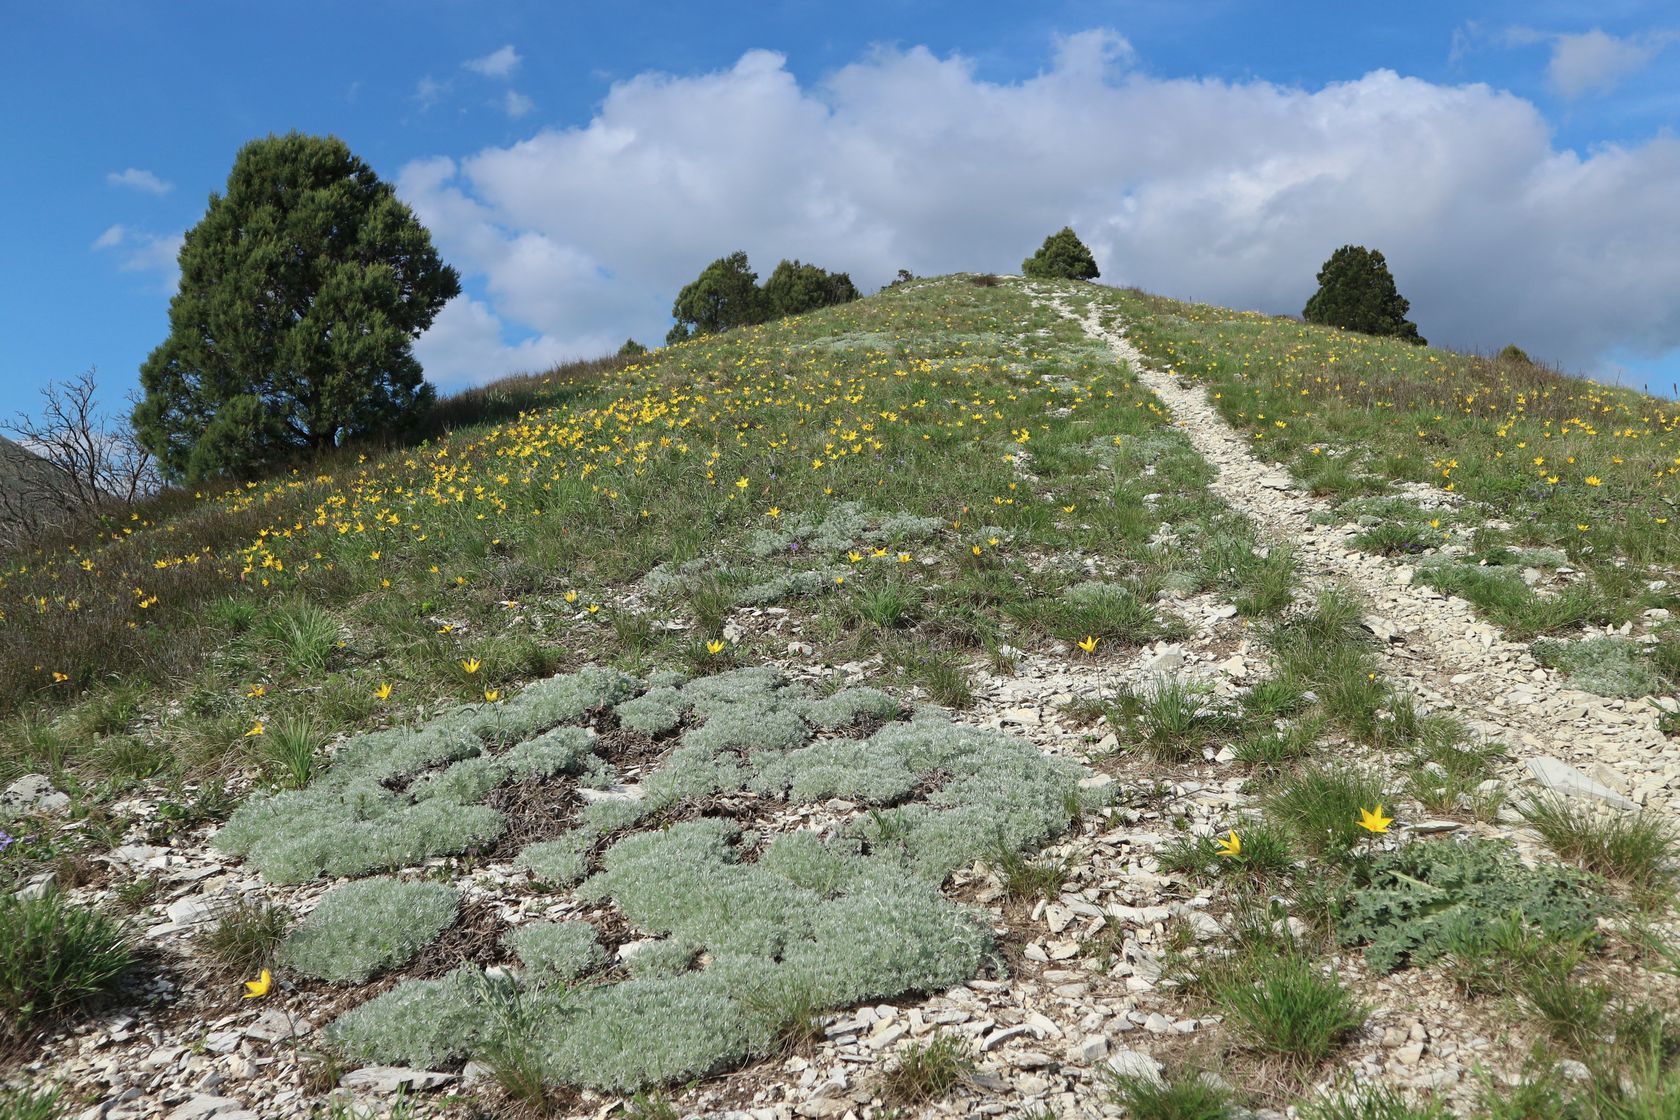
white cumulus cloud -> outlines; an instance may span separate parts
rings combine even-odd
[[[173,188],[173,184],[162,179],[151,171],[131,167],[119,172],[109,172],[106,178],[109,185],[128,188],[159,196],[169,193]]]
[[[534,103],[531,98],[514,90],[510,89],[505,92],[503,103],[503,109],[510,118],[516,119],[522,117],[532,111],[534,107]]]
[[[606,349],[630,333],[650,344],[663,337],[674,292],[716,256],[744,248],[762,275],[784,256],[847,270],[865,291],[906,267],[921,275],[962,269],[1014,271],[1047,233],[1070,222],[1094,250],[1106,281],[1240,307],[1297,313],[1312,290],[1317,266],[1342,243],[1383,250],[1423,332],[1433,341],[1484,349],[1515,341],[1535,355],[1586,368],[1613,351],[1654,357],[1680,346],[1680,259],[1680,140],[1668,136],[1580,153],[1553,147],[1549,124],[1533,103],[1481,84],[1441,85],[1380,70],[1315,90],[1250,81],[1162,80],[1142,72],[1121,35],[1096,30],[1052,42],[1048,68],[1031,79],[1000,83],[982,79],[969,59],[913,49],[878,49],[813,84],[800,84],[776,52],[749,50],[729,69],[694,75],[642,74],[613,86],[592,120],[466,156],[417,161],[401,169],[397,185],[457,268],[481,278],[486,300],[446,311],[452,371],[484,381],[542,354]]]
[[[116,251],[117,266],[121,271],[154,273],[165,290],[173,291],[178,278],[178,256],[184,240],[184,233],[156,234],[132,229],[121,224],[112,224],[89,247],[97,252]]]
[[[1628,77],[1649,65],[1665,48],[1680,39],[1674,32],[1653,32],[1625,37],[1614,36],[1596,28],[1583,33],[1549,33],[1527,28],[1513,28],[1505,34],[1506,41],[1513,44],[1548,43],[1551,49],[1546,78],[1555,92],[1569,100],[1590,93],[1608,93]]]
[[[522,57],[510,43],[487,55],[469,60],[462,64],[465,68],[487,77],[502,78],[509,77],[522,61]]]

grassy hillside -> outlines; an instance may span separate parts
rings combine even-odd
[[[889,622],[878,639],[890,661],[956,699],[963,693],[950,650],[988,650],[1054,625],[1032,607],[1081,575],[1081,554],[1112,564],[1142,543],[1165,513],[1113,498],[1113,486],[1162,454],[1159,408],[1072,328],[1011,290],[978,288],[959,280],[894,291],[849,307],[663,351],[651,362],[573,376],[567,370],[518,386],[523,408],[506,422],[459,430],[428,444],[383,455],[358,455],[262,483],[194,495],[185,508],[142,510],[124,533],[28,557],[0,575],[0,693],[15,707],[45,704],[55,711],[87,689],[92,708],[133,713],[148,685],[180,688],[180,710],[160,714],[151,740],[175,744],[158,763],[204,765],[233,750],[252,719],[304,703],[339,728],[374,716],[371,689],[390,682],[393,706],[452,697],[602,656],[637,664],[698,656],[734,602],[773,602],[775,583],[813,613],[834,644],[859,642],[851,621],[866,610]],[[824,539],[852,539],[829,522],[874,523],[894,514],[916,531],[855,557]],[[644,602],[688,618],[686,630],[650,626]],[[1173,502],[1197,503],[1195,469],[1185,466]],[[1056,494],[1022,488],[1028,465]],[[465,681],[457,663],[471,656],[485,667]]]
[[[667,348],[636,361],[583,362],[446,401],[432,438],[408,447],[359,449],[267,481],[160,498],[106,538],[49,541],[0,570],[0,780],[44,773],[70,805],[7,820],[0,873],[143,916],[170,967],[196,970],[166,1028],[244,1013],[237,984],[272,965],[291,1013],[344,1012],[298,1085],[350,1063],[489,1063],[504,1094],[589,1113],[574,1093],[629,1094],[819,1047],[839,1008],[932,996],[978,975],[1054,985],[1071,1044],[1107,1015],[1074,1001],[1062,970],[1182,1019],[1231,1092],[1170,1070],[1164,1093],[1282,1107],[1339,1081],[1366,1025],[1392,1012],[1388,972],[1445,960],[1475,972],[1443,1020],[1500,1019],[1498,1060],[1568,1056],[1619,1101],[1636,1072],[1672,1093],[1665,1005],[1632,1006],[1663,953],[1674,838],[1652,815],[1628,815],[1612,834],[1564,809],[1531,825],[1575,871],[1532,871],[1509,842],[1508,749],[1388,678],[1398,665],[1360,622],[1367,607],[1301,565],[1288,541],[1263,545],[1157,395],[1046,297],[1122,330],[1158,366],[1200,383],[1258,455],[1289,465],[1359,548],[1469,602],[1580,686],[1638,701],[1680,683],[1673,504],[1680,440],[1672,406],[1545,372],[1111,289],[961,276],[904,284],[857,303]],[[909,1108],[967,1081],[958,1036],[917,1034],[862,1105]],[[226,892],[236,862],[245,892],[202,933],[163,907],[188,889],[106,858],[118,844],[157,846]],[[75,1001],[46,1000],[26,949],[0,959],[1,1042],[31,1054]],[[41,955],[97,993],[125,970],[99,927]],[[1480,834],[1475,845],[1388,835],[1391,816]],[[1075,890],[1124,906],[1052,919],[1056,941],[1033,930]],[[1160,1086],[1132,1077],[1114,1099],[1146,1115]],[[1090,1069],[1071,1076],[1068,1101],[1111,1092]],[[1528,1116],[1574,1094],[1545,1075]],[[1575,996],[1600,1000],[1593,1023],[1568,1019]],[[503,982],[482,969],[518,960],[526,979]]]

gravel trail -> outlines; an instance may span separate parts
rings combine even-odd
[[[1175,423],[1218,474],[1211,489],[1230,506],[1249,517],[1264,540],[1294,548],[1308,584],[1346,584],[1368,603],[1367,623],[1382,641],[1384,668],[1390,679],[1431,707],[1453,711],[1482,736],[1508,744],[1514,759],[1527,763],[1525,777],[1541,777],[1531,759],[1564,759],[1607,789],[1574,791],[1614,803],[1636,802],[1672,812],[1680,795],[1680,748],[1658,729],[1658,712],[1646,701],[1609,699],[1567,688],[1561,675],[1536,663],[1527,643],[1508,640],[1497,626],[1477,618],[1470,603],[1416,583],[1410,566],[1358,550],[1351,542],[1353,525],[1314,523],[1332,505],[1305,492],[1283,467],[1256,459],[1241,436],[1222,419],[1205,392],[1153,367],[1121,332],[1104,327],[1096,300],[1081,317],[1063,298],[1046,291],[1039,297],[1060,314],[1078,323],[1089,337],[1102,342],[1169,406]]]

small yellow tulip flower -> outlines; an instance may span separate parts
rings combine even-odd
[[[264,968],[257,979],[243,982],[245,990],[243,998],[248,999],[255,999],[265,997],[270,991],[272,984],[272,976],[270,970]]]
[[[1361,807],[1359,826],[1374,834],[1383,834],[1387,832],[1393,818],[1383,816],[1383,807],[1379,802],[1374,812]]]

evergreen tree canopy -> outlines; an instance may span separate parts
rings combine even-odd
[[[1047,237],[1037,252],[1022,262],[1022,275],[1032,278],[1051,278],[1089,280],[1097,278],[1100,274],[1093,256],[1069,226]]]
[[[710,263],[700,276],[681,290],[671,312],[677,321],[665,338],[668,345],[696,336],[764,322],[770,318],[797,314],[860,298],[848,274],[793,260],[782,260],[761,288],[757,283],[757,274],[751,269],[746,252],[738,251]]]
[[[746,252],[738,251],[709,264],[697,278],[680,291],[673,306],[672,317],[678,321],[667,337],[667,343],[677,342],[698,334],[714,333],[735,327],[763,322],[766,317],[766,304],[763,292],[757,287],[757,274],[751,269]]]
[[[778,317],[801,314],[824,307],[856,300],[859,294],[848,274],[843,272],[829,272],[813,264],[782,260],[762,286],[771,316]]]
[[[412,352],[412,342],[460,289],[457,272],[441,262],[424,227],[386,184],[339,139],[295,133],[248,142],[237,154],[224,195],[212,194],[205,217],[187,234],[179,256],[180,284],[169,308],[170,334],[141,367],[143,397],[132,416],[138,436],[172,480],[259,473],[305,452],[331,448],[347,438],[394,429],[427,407],[435,396]]]
[[[1338,327],[1369,334],[1399,338],[1420,345],[1426,344],[1415,324],[1405,318],[1410,303],[1399,294],[1382,252],[1349,245],[1337,249],[1317,273],[1319,287],[1306,304],[1303,315],[1307,322]]]

